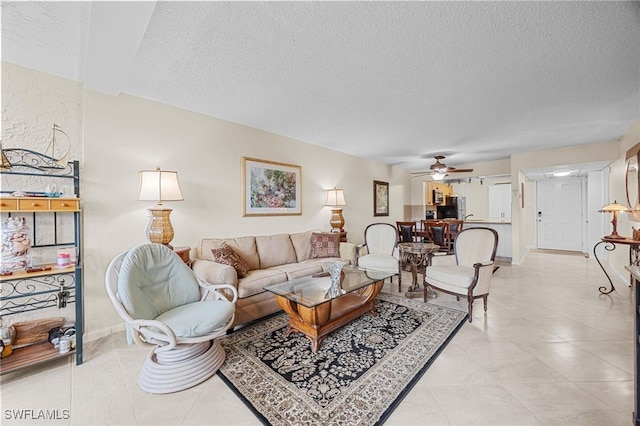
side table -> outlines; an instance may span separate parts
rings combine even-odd
[[[190,266],[191,264],[190,253],[191,247],[187,246],[182,246],[178,247],[173,247],[173,251],[181,258],[186,265]]]
[[[423,297],[423,291],[420,287],[417,280],[417,275],[419,272],[424,274],[424,271],[427,266],[428,256],[429,254],[439,250],[440,246],[430,243],[409,242],[405,243],[399,243],[398,246],[400,253],[399,268],[402,272],[402,265],[403,261],[407,262],[411,267],[412,277],[412,283],[405,295],[405,297],[411,298],[416,297]]]
[[[336,233],[340,235],[340,242],[347,242],[347,231],[336,232],[332,231],[330,232],[332,233]]]
[[[629,266],[640,266],[640,241],[629,238],[613,238],[603,237],[600,242],[596,243],[593,249],[594,256],[608,280],[611,287],[609,290],[604,286],[599,287],[599,291],[603,294],[608,294],[614,291],[615,288],[609,275],[600,261],[597,255],[597,249],[600,244],[605,244],[604,249],[607,251],[612,251],[616,249],[616,244],[620,244],[629,246]],[[633,285],[633,278],[631,278],[630,285]]]

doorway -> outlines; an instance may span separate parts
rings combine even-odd
[[[545,249],[575,251],[583,251],[584,215],[584,194],[585,182],[583,178],[566,178],[559,179],[540,180],[536,182],[536,197],[537,245],[538,249]]]

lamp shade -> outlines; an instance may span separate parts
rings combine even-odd
[[[628,211],[630,210],[626,207],[614,201],[614,203],[609,204],[603,207],[599,212],[619,212]]]
[[[162,205],[162,201],[180,201],[184,199],[181,192],[176,171],[165,171],[156,166],[156,170],[144,170],[139,172],[139,191],[138,200],[148,200],[157,201],[157,205]]]
[[[337,207],[346,205],[344,194],[342,189],[332,188],[334,189],[327,190],[326,195],[326,200],[325,205],[328,206]]]
[[[613,203],[605,206],[598,212],[613,213],[613,217],[611,222],[612,226],[612,233],[606,236],[605,238],[615,239],[618,238],[622,238],[617,232],[617,221],[619,212],[626,212],[630,210],[615,201]]]

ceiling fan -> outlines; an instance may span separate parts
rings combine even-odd
[[[446,157],[439,155],[433,157],[437,161],[429,166],[429,171],[419,172],[412,172],[412,177],[418,177],[427,175],[431,175],[433,180],[441,180],[445,177],[450,173],[468,172],[472,172],[474,169],[458,169],[453,167],[449,167],[439,161],[444,159]]]

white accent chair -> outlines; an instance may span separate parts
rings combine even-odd
[[[230,285],[208,285],[201,283],[179,256],[164,245],[150,243],[137,246],[115,257],[108,266],[105,277],[106,291],[117,312],[126,323],[129,338],[139,344],[154,346],[147,357],[138,378],[139,387],[146,392],[161,394],[180,391],[196,385],[210,378],[224,362],[225,352],[217,338],[223,335],[233,324],[235,313],[236,289]]]
[[[468,320],[472,323],[473,305],[474,299],[482,297],[484,302],[484,311],[487,311],[487,299],[494,270],[494,264],[498,240],[498,235],[496,231],[489,228],[480,227],[466,229],[459,232],[454,243],[454,254],[430,257],[425,273],[424,294],[425,303],[428,297],[428,287],[450,294],[456,295],[458,300],[460,296],[466,296],[468,303]]]
[[[399,293],[401,290],[401,272],[399,267],[398,235],[396,227],[387,223],[375,223],[367,226],[364,233],[364,244],[357,246],[357,266],[366,269],[391,273],[398,276],[398,285]]]

